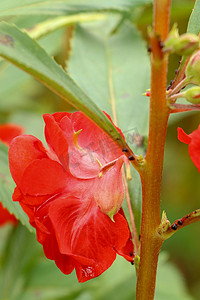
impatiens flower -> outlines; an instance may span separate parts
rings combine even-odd
[[[45,127],[45,136],[49,147],[47,148],[35,137],[28,135],[19,136],[12,141],[9,152],[10,170],[13,178],[17,186],[13,195],[13,200],[18,201],[29,217],[31,225],[36,228],[38,240],[43,246],[46,257],[53,260],[63,273],[68,274],[75,268],[79,282],[83,282],[99,275],[111,266],[116,257],[116,253],[123,256],[129,261],[133,262],[133,246],[129,228],[121,207],[124,197],[124,188],[121,169],[126,158],[109,137],[97,126],[80,112],[70,113],[61,112],[52,115],[48,114],[44,115]]]
[[[7,145],[9,145],[12,139],[17,136],[22,134],[23,132],[22,126],[21,128],[20,126],[13,124],[1,124],[0,127],[0,141]],[[0,204],[0,225],[2,225],[6,223],[10,223],[17,224],[17,221],[14,215],[10,214],[7,209],[3,207],[1,203]]]
[[[198,128],[198,129],[194,131],[190,134],[188,135],[184,132],[182,128],[178,128],[178,138],[180,141],[189,145],[189,153],[192,160],[195,165],[199,171],[200,173],[200,124]]]

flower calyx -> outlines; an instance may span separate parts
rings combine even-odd
[[[198,51],[197,51],[193,54],[188,63],[185,71],[186,79],[189,82],[187,83],[192,83],[196,85],[200,85],[200,50]]]
[[[186,33],[182,35],[179,35],[177,24],[174,24],[164,44],[163,52],[170,53],[175,53],[183,56],[188,56],[192,54],[193,52],[199,48],[199,38],[197,35],[189,33]]]
[[[158,228],[158,235],[164,240],[165,240],[171,236],[169,236],[167,234],[167,232],[171,224],[167,217],[166,213],[164,210],[162,214],[161,222]]]
[[[179,94],[183,97],[189,102],[193,104],[200,104],[200,87],[198,86],[194,86],[187,90],[182,93]]]

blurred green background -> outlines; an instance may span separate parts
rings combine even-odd
[[[53,262],[47,261],[43,256],[40,245],[35,242],[35,236],[31,234],[22,226],[13,229],[9,224],[0,230],[0,300],[57,299],[63,300],[68,299],[86,300],[95,299],[133,299],[132,294],[134,290],[135,278],[133,267],[120,258],[114,264],[106,273],[88,283],[78,284],[75,275],[64,276],[55,266]],[[169,126],[167,135],[164,172],[162,190],[162,206],[171,222],[194,210],[199,208],[200,182],[199,173],[189,158],[187,145],[180,143],[177,139],[177,127],[182,127],[188,134],[196,129],[200,121],[199,113],[183,113],[170,116]],[[15,67],[1,60],[0,65],[0,123],[10,122],[20,124],[25,127],[25,132],[36,136],[44,141],[43,131],[44,127],[42,115],[47,112],[52,113],[56,111],[73,111],[72,107],[28,75]],[[200,224],[196,223],[180,231],[163,244],[158,280],[157,300],[200,299]],[[73,26],[66,28],[60,29],[42,38],[39,42],[51,56],[55,57],[56,61],[63,66],[69,55],[71,47],[70,40],[73,35]],[[176,22],[181,33],[186,31],[188,20],[194,5],[194,0],[174,0],[172,5],[171,20],[171,25]],[[147,27],[152,21],[152,6],[148,5],[143,8],[139,8],[133,13],[132,17],[148,46],[146,34]],[[18,17],[9,17],[8,21],[14,23],[23,28],[29,27],[46,19],[42,16],[36,16],[30,17],[20,16]],[[179,63],[180,57],[174,55],[170,57],[168,83],[172,80]]]

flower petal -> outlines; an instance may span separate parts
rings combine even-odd
[[[75,131],[80,131],[78,130],[83,129],[80,134],[78,138],[78,142],[81,147],[97,155],[102,164],[104,164],[119,157],[122,153],[121,151],[108,135],[100,128],[83,114],[82,112],[75,112],[71,117]],[[109,119],[113,123],[110,117],[106,114],[106,115]],[[120,130],[120,134],[122,134],[121,132]]]
[[[59,160],[66,169],[68,169],[68,143],[66,138],[64,134],[56,120],[59,120],[66,116],[66,113],[58,113],[53,115],[47,114],[46,113],[43,117],[46,125],[45,128],[45,134],[46,140],[49,146],[56,154]]]
[[[178,139],[182,142],[189,144],[189,153],[192,160],[195,165],[199,171],[200,173],[200,124],[198,128],[198,129],[188,135],[184,132],[182,128],[178,128]]]
[[[104,166],[101,173],[101,177],[96,179],[92,190],[93,196],[97,204],[103,213],[107,214],[111,219],[112,219],[114,215],[118,212],[122,205],[124,198],[124,188],[121,169],[124,162],[124,158],[122,155],[118,160],[114,162],[114,166],[113,164],[110,169],[108,163],[108,169]]]
[[[15,226],[18,222],[13,214],[10,214],[8,210],[5,208],[3,206],[0,201],[0,225],[3,225],[10,222],[11,224],[12,222]]]
[[[60,251],[63,254],[71,255],[77,262],[75,266],[79,282],[83,282],[99,275],[111,265],[115,259],[116,255],[114,248],[119,249],[126,245],[126,243],[129,238],[129,231],[127,222],[122,215],[118,213],[114,217],[115,222],[112,222],[109,217],[101,212],[96,205],[96,204],[91,201],[82,199],[83,200],[73,197],[66,197],[62,196],[53,202],[49,209],[49,217],[53,225]],[[90,265],[85,265],[85,258],[95,262]],[[78,256],[78,261],[76,258]]]
[[[200,173],[200,127],[199,125],[198,129],[191,133],[190,136],[192,140],[189,146],[189,153],[192,160],[195,165],[199,171]]]
[[[13,124],[4,124],[0,125],[0,141],[1,141],[9,145],[12,139],[17,136],[22,134],[23,132],[23,128],[21,126]]]
[[[178,134],[178,139],[182,142],[188,144],[190,144],[191,140],[191,137],[185,133],[183,129],[179,127],[177,128]]]
[[[37,238],[38,242],[42,244],[43,248],[45,254],[48,259],[54,260],[58,268],[65,274],[69,274],[73,271],[74,267],[74,259],[69,256],[60,253],[56,239],[52,227],[51,223],[48,217],[48,216],[43,220],[44,224],[40,223],[41,222],[36,222],[36,226]]]
[[[46,158],[38,160],[40,159],[35,160],[31,163],[29,165],[25,170],[21,182],[21,190],[23,194],[35,195],[38,196],[56,194],[62,192],[65,188],[68,183],[69,185],[70,178],[67,174],[63,167],[57,162]]]
[[[9,152],[9,163],[11,174],[15,182],[19,187],[20,185],[22,176],[27,166],[36,159],[41,159],[47,157],[46,150],[41,141],[34,137],[35,136],[27,135],[22,135],[13,139],[10,145]]]
[[[99,171],[101,166],[97,156],[96,153],[92,153],[87,149],[81,148],[77,141],[78,138],[81,133],[82,132],[78,133],[73,129],[71,120],[67,117],[64,117],[60,122],[60,126],[64,133],[68,142],[68,149],[69,165],[69,169],[72,175],[78,178],[89,179],[98,176]]]

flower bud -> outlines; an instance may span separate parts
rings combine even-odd
[[[193,87],[189,89],[182,93],[183,95],[183,97],[185,97],[187,101],[193,104],[200,104],[200,87],[198,86],[194,86],[196,87]]]
[[[185,72],[186,78],[189,83],[192,83],[196,85],[200,85],[200,50],[199,50],[193,54],[188,63]]]
[[[180,36],[179,36],[176,31],[173,35],[169,35],[169,36],[165,43],[164,51],[172,53],[176,53],[180,55],[184,55],[188,56],[192,54],[193,52],[199,48],[199,39],[197,35],[187,33]]]

